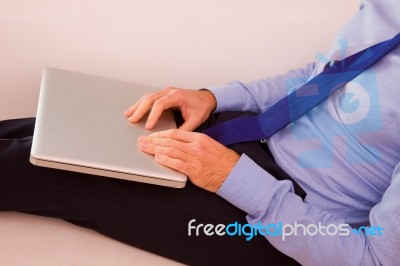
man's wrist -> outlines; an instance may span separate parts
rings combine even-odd
[[[213,113],[216,109],[217,105],[217,101],[215,96],[210,90],[202,88],[202,89],[198,90],[203,93],[208,100],[206,101],[210,103],[210,113]]]

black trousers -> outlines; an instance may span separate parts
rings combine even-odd
[[[215,194],[203,190],[188,182],[185,189],[175,189],[109,178],[33,166],[28,162],[35,120],[31,118],[23,119],[0,121],[0,211],[17,211],[30,214],[60,218],[79,226],[89,228],[115,239],[136,247],[191,265],[298,265],[295,261],[275,249],[265,238],[258,236],[249,241],[242,236],[193,236],[188,236],[188,222],[196,218],[196,223],[225,224],[236,222],[244,224],[246,214]],[[245,152],[264,168],[280,179],[291,178],[276,165],[266,150],[258,142],[246,144],[246,151],[241,145],[231,146],[239,153]],[[211,117],[202,127],[227,119],[235,115],[227,113]]]

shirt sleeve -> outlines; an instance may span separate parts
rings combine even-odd
[[[400,163],[394,170],[391,183],[384,195],[380,203],[373,207],[370,213],[370,224],[366,229],[375,229],[371,231],[358,230],[346,224],[343,219],[329,212],[317,208],[303,202],[301,198],[294,193],[291,181],[279,181],[261,168],[244,154],[240,159],[217,193],[231,203],[247,213],[247,221],[254,226],[258,224],[264,225],[275,224],[291,225],[300,224],[307,226],[312,224],[324,227],[336,225],[338,229],[343,223],[347,225],[347,234],[324,235],[320,234],[312,235],[305,235],[301,233],[295,235],[283,237],[265,233],[265,236],[272,245],[285,254],[293,258],[303,265],[394,265],[398,263],[397,253],[400,243]]]
[[[226,85],[205,88],[209,90],[214,94],[217,100],[217,107],[215,112],[230,111],[251,111],[259,113],[264,111],[288,94],[288,90],[305,83],[311,76],[315,67],[315,63],[311,63],[304,68],[288,71],[286,74],[277,76],[273,78],[262,79],[245,84],[245,83],[238,81],[234,81]]]

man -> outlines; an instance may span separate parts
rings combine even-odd
[[[216,107],[215,112],[251,110],[262,113],[287,93],[286,85],[297,86],[323,70],[325,62],[315,64],[274,79],[261,80],[247,85],[237,82],[203,91],[194,92],[171,88],[144,97],[127,111],[130,122],[136,122],[153,105],[146,127],[152,128],[163,109],[173,107],[181,109],[185,122],[179,131],[161,132],[139,139],[139,147],[144,151],[154,155],[157,162],[187,174],[193,183],[205,189],[218,194],[248,214],[247,219],[252,224],[259,222],[266,224],[278,222],[312,224],[367,224],[383,228],[386,232],[382,237],[369,235],[368,231],[361,235],[342,237],[313,236],[297,236],[284,241],[277,237],[265,236],[275,247],[304,264],[327,264],[336,263],[369,265],[373,263],[396,264],[395,251],[400,242],[397,226],[400,213],[400,184],[399,161],[400,155],[399,142],[396,137],[400,123],[398,112],[399,94],[396,90],[400,65],[399,48],[362,74],[309,113],[271,137],[268,143],[272,153],[280,166],[290,174],[308,193],[304,202],[294,194],[289,183],[282,181],[278,182],[245,155],[241,157],[202,134],[188,132],[199,126]],[[342,59],[344,52],[348,55],[393,36],[400,31],[400,3],[389,1],[364,1],[360,13],[344,28],[337,40],[347,40],[345,51],[333,47],[330,59]]]
[[[170,88],[143,97],[124,113],[132,123],[136,122],[152,107],[146,126],[151,129],[164,109],[176,108],[181,111],[184,122],[178,130],[163,131],[138,139],[139,149],[154,156],[156,161],[186,174],[194,185],[221,196],[198,189],[190,184],[181,191],[48,169],[38,169],[27,164],[33,120],[4,121],[0,123],[1,168],[4,173],[0,179],[0,210],[13,210],[62,218],[79,225],[91,228],[124,242],[191,264],[241,264],[294,263],[271,246],[304,265],[398,265],[396,253],[400,244],[400,143],[397,135],[400,130],[400,115],[398,111],[400,93],[396,90],[399,82],[400,50],[396,49],[305,115],[267,140],[267,146],[252,142],[248,144],[265,150],[249,157],[236,146],[228,148],[201,133],[190,131],[224,120],[225,111],[240,111],[263,112],[290,91],[300,86],[323,70],[327,62],[318,62],[275,78],[261,80],[248,84],[238,82],[198,91]],[[341,31],[328,56],[330,60],[337,60],[392,37],[400,31],[400,3],[395,0],[365,0],[360,11]],[[247,241],[238,236],[219,236],[216,230],[213,236],[208,236],[204,224],[244,224],[243,214],[247,212],[247,221],[265,235],[266,241],[259,236]],[[298,226],[300,234],[289,234],[284,238],[269,231],[266,225]],[[272,161],[264,165],[259,153],[266,158],[271,154],[278,165],[274,166]],[[202,223],[204,227],[202,231],[196,223]],[[302,189],[308,194],[303,199]]]

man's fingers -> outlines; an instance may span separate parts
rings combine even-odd
[[[179,159],[172,158],[166,155],[160,154],[156,154],[155,157],[155,161],[163,165],[183,173],[184,174],[188,176],[191,176],[191,174],[194,170],[194,167],[191,165]]]
[[[155,126],[163,112],[163,111],[172,107],[176,105],[176,99],[171,98],[170,96],[166,95],[166,96],[162,98],[155,101],[146,122],[145,127],[147,129],[151,129]]]
[[[138,100],[137,102],[124,112],[124,115],[127,117],[133,116],[132,115],[135,111],[139,105],[141,101],[142,100]]]
[[[139,149],[147,153],[155,155],[155,160],[159,163],[163,165],[183,173],[189,176],[192,172],[194,168],[191,165],[194,159],[193,157],[178,149],[167,146],[159,146],[152,143],[143,141],[139,141]]]
[[[156,100],[163,97],[169,93],[169,92],[172,88],[169,87],[165,89],[154,93],[153,93],[142,96],[137,102],[126,111],[124,113],[125,116],[129,117],[129,121],[132,122],[136,122],[140,120],[147,112]]]
[[[138,142],[139,147],[144,146],[148,144],[150,145],[151,144],[164,147],[177,149],[184,152],[185,153],[190,154],[190,147],[188,143],[168,138],[164,138],[145,136],[141,136],[143,137],[139,137]],[[155,153],[156,152],[152,153],[155,154]]]
[[[164,143],[164,145],[170,145],[168,146],[163,146],[155,144],[153,143],[158,141],[157,140],[153,142],[141,141],[139,141],[139,149],[144,152],[154,155],[161,155],[169,157],[167,158],[178,160],[188,165],[192,165],[195,160],[195,158],[184,151],[178,148],[174,147],[176,143],[168,144],[169,143]],[[179,169],[170,166],[168,167],[174,168],[174,169],[185,173],[185,169],[183,169],[179,168]],[[185,143],[181,143],[180,145],[185,145]]]
[[[152,104],[149,100],[142,100],[139,104],[137,108],[133,114],[129,117],[128,121],[135,123],[139,121],[149,110]]]
[[[165,138],[169,138],[180,141],[189,143],[190,142],[197,138],[200,133],[193,132],[177,129],[171,129],[169,130],[156,132],[149,135],[151,137]]]
[[[193,131],[195,129],[199,126],[199,123],[196,121],[192,119],[189,119],[183,123],[179,128],[179,130],[189,131]]]

